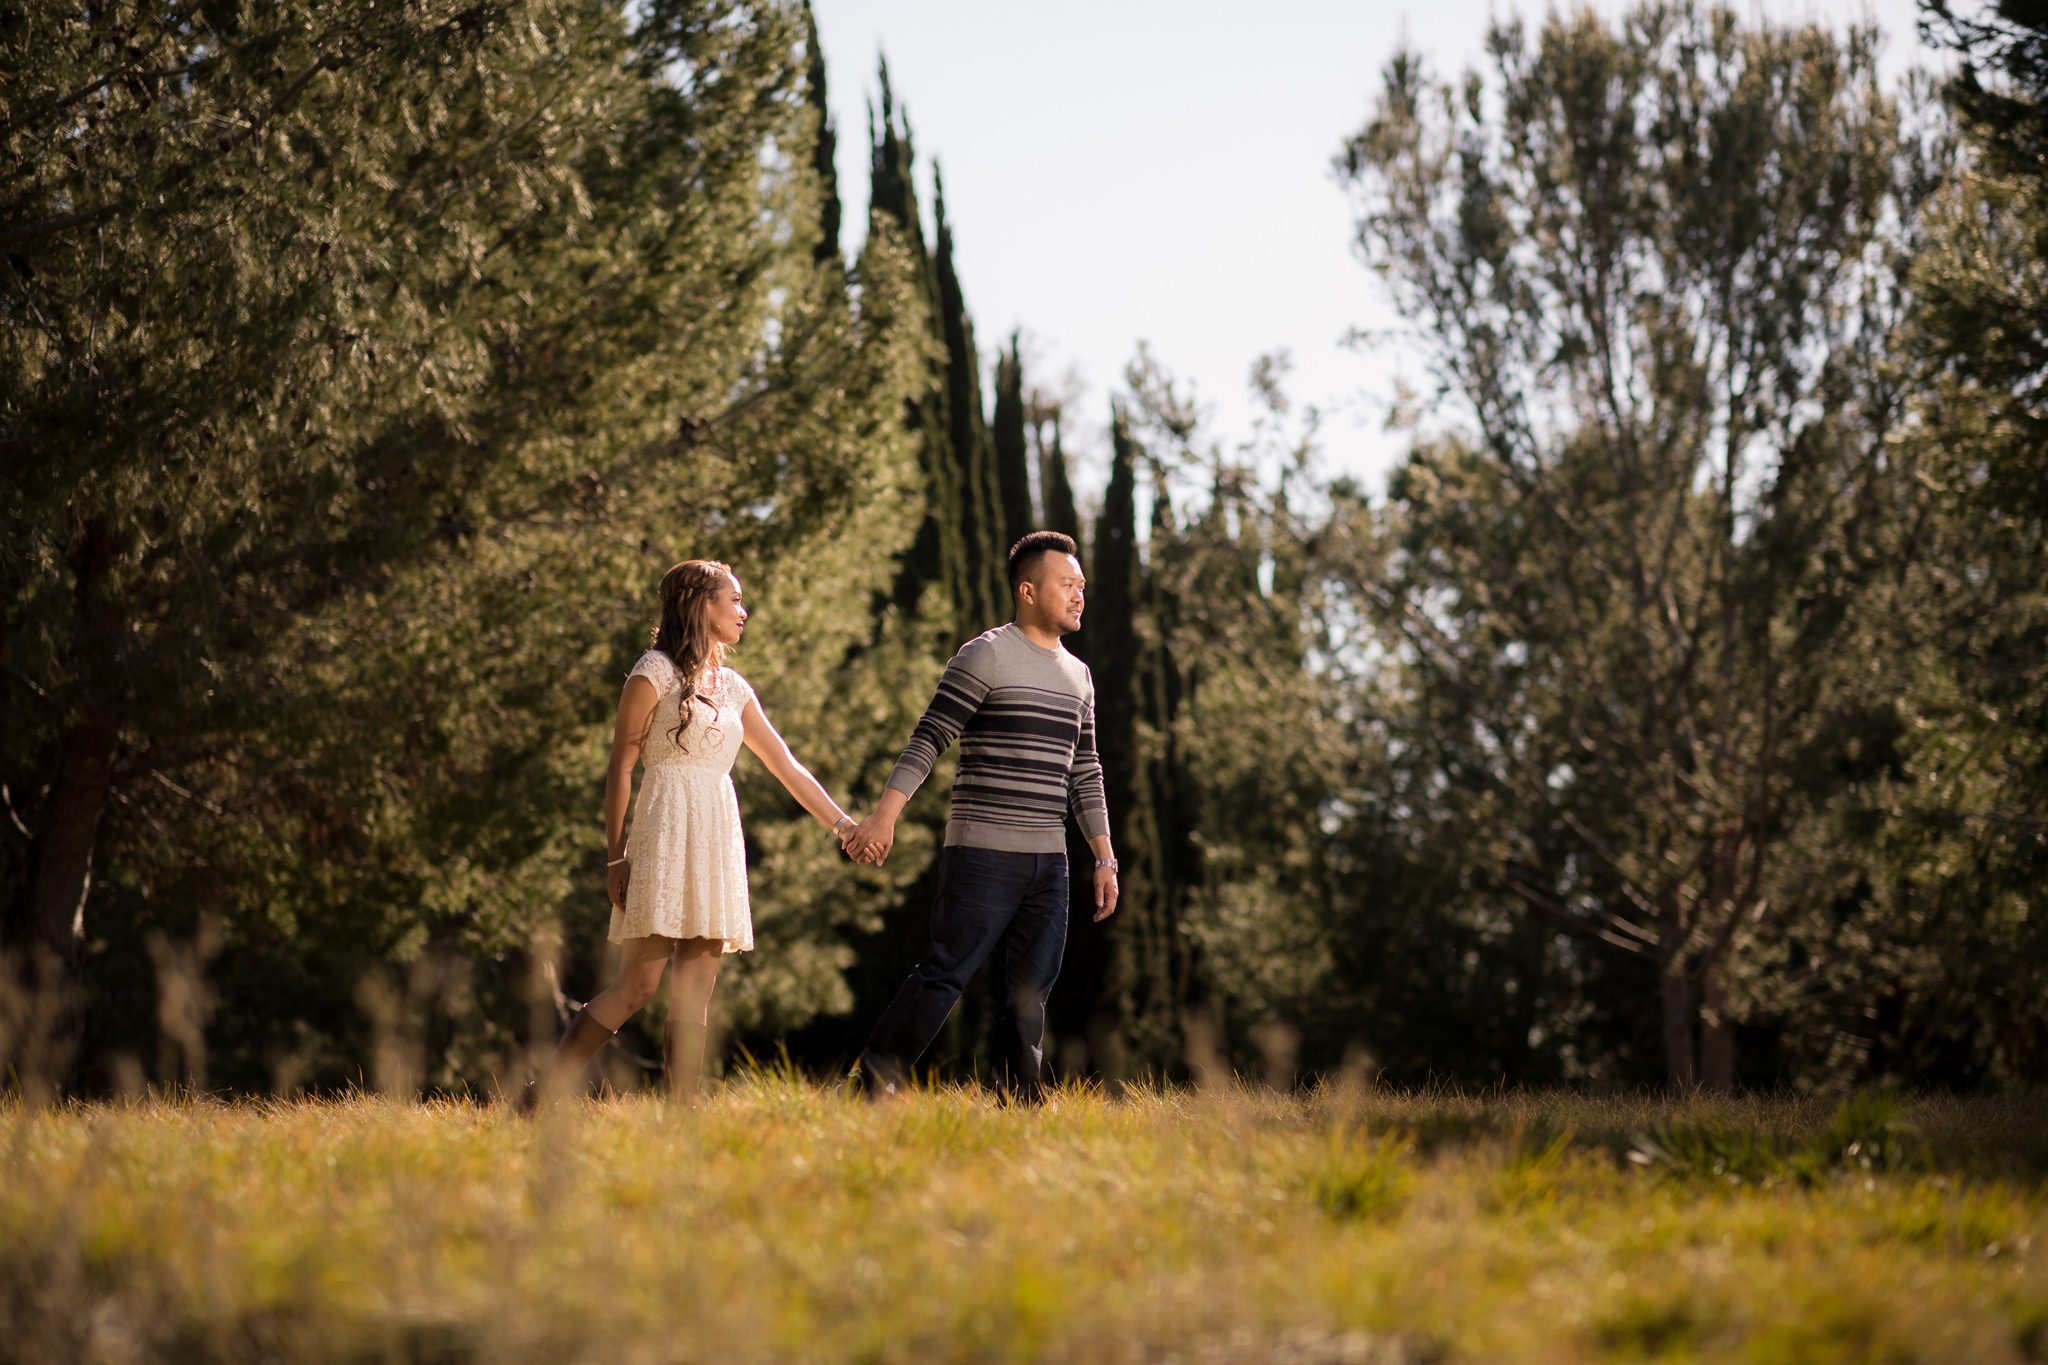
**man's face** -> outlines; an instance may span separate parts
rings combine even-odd
[[[1074,555],[1052,552],[1041,556],[1033,581],[1020,586],[1020,594],[1044,627],[1066,635],[1079,629],[1085,602],[1085,578],[1078,560]]]

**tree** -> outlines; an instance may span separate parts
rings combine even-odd
[[[843,210],[839,195],[836,164],[837,136],[836,122],[829,107],[826,63],[810,0],[804,0],[802,10],[804,22],[804,43],[808,61],[804,89],[816,121],[812,141],[812,169],[818,189],[820,238],[814,247],[814,257],[821,266],[842,261],[840,244]]]
[[[1472,73],[1458,90],[1430,85],[1413,55],[1395,57],[1374,116],[1339,158],[1340,172],[1360,195],[1359,246],[1421,331],[1444,388],[1467,413],[1471,435],[1421,442],[1393,482],[1378,545],[1345,578],[1375,619],[1413,703],[1463,727],[1461,758],[1436,776],[1442,791],[1474,793],[1475,844],[1497,849],[1488,886],[1577,940],[1641,959],[1652,971],[1665,1072],[1674,1085],[1733,1083],[1735,1022],[1760,1004],[1798,871],[1779,856],[1790,831],[1829,795],[1817,775],[1882,765],[1897,721],[1882,699],[1845,684],[1860,607],[1892,568],[1890,438],[1899,428],[1902,398],[1880,359],[1903,298],[1882,225],[1900,214],[1896,110],[1876,85],[1873,33],[1743,24],[1727,11],[1645,5],[1610,25],[1589,13],[1548,19],[1532,42],[1518,23],[1490,31],[1491,83]]]
[[[100,821],[116,792],[173,773],[222,747],[263,699],[294,621],[347,591],[377,587],[389,562],[465,532],[469,501],[492,471],[461,402],[488,364],[468,331],[427,320],[503,283],[476,284],[528,221],[557,216],[572,202],[565,125],[602,117],[615,92],[601,68],[585,65],[554,100],[495,75],[617,38],[608,17],[540,12],[522,29],[501,10],[270,12],[231,21],[197,8],[140,6],[81,12],[45,6],[7,30],[23,80],[10,110],[8,158],[27,172],[9,182],[5,232],[10,244],[8,610],[10,711],[32,719],[11,737],[9,790],[22,798],[10,935],[76,962],[91,929],[84,915]],[[417,274],[386,268],[387,254],[421,260]],[[444,87],[435,78],[443,65],[468,76]]]
[[[991,429],[1002,515],[1000,552],[1007,558],[1008,547],[1038,526],[1033,514],[1029,469],[1026,404],[1019,334],[1013,332],[1007,350],[999,351],[995,388],[996,398]],[[1071,506],[1071,490],[1066,495]]]
[[[820,213],[804,97],[801,11],[781,4],[651,3],[635,11],[546,5],[273,8],[238,16],[184,6],[43,7],[0,33],[20,82],[5,115],[12,179],[0,215],[13,244],[7,311],[5,610],[6,785],[20,831],[6,846],[10,937],[57,950],[91,986],[90,1060],[147,1049],[149,941],[217,941],[214,986],[236,1005],[210,1031],[228,1083],[259,1086],[268,1070],[336,1081],[368,1051],[351,999],[363,974],[396,963],[410,974],[411,1038],[440,1084],[479,1084],[510,1068],[529,970],[563,913],[588,935],[596,783],[610,692],[563,681],[618,676],[646,641],[646,584],[682,553],[725,554],[768,601],[822,568],[859,623],[880,560],[909,537],[909,465],[895,417],[909,382],[907,264],[887,242],[863,260],[852,307],[841,275],[817,268]],[[833,1002],[828,971],[735,993],[748,1009],[802,1013]],[[872,913],[872,890],[807,902],[813,921]],[[749,823],[770,873],[793,872],[770,817]],[[844,654],[836,624],[770,648]]]
[[[1898,691],[1902,716],[1899,771],[1865,786],[1833,832],[1875,851],[1865,913],[1815,928],[1807,955],[1826,966],[1816,991],[1813,1057],[1948,1085],[2039,1082],[2048,1075],[2048,937],[2040,892],[2048,869],[2048,458],[2048,21],[2035,6],[1999,3],[1962,18],[1941,3],[1926,5],[1922,32],[1961,59],[1943,89],[1963,144],[1932,162],[1940,182],[1919,222],[1925,234],[1913,263],[1914,306],[1898,350],[1913,379],[1917,427],[1902,453],[1917,462],[1913,529],[1924,548],[1896,589],[1894,646],[1914,662]],[[1857,974],[1842,966],[1839,939],[1869,936],[1873,920],[1886,931],[1877,970]]]
[[[1010,617],[1010,598],[1005,565],[1008,542],[998,543],[1005,527],[995,452],[984,412],[979,353],[953,258],[953,237],[945,210],[943,183],[934,167],[936,301],[945,351],[946,406],[951,447],[959,468],[958,504],[966,590],[961,599],[959,630],[963,640],[1001,623]]]

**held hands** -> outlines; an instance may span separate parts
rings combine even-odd
[[[893,846],[895,819],[893,814],[877,810],[855,825],[846,827],[842,834],[842,848],[856,864],[882,864]]]
[[[865,856],[854,846],[861,827],[856,818],[848,814],[842,818],[842,822],[834,826],[833,833],[837,836],[843,852],[857,864],[863,864],[879,860]]]

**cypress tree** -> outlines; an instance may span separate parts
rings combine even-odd
[[[1062,441],[1063,410],[1057,400],[1045,401],[1034,395],[1028,406],[1028,427],[1038,454],[1041,502],[1038,525],[1071,536],[1086,572],[1092,561],[1068,476]],[[1066,647],[1083,661],[1091,659],[1089,614],[1084,614],[1082,629],[1066,639]],[[1018,368],[1021,388],[1021,363]]]
[[[820,238],[812,250],[817,265],[842,265],[841,242],[843,208],[837,187],[836,162],[836,125],[829,106],[826,64],[811,4],[805,0],[803,6],[804,34],[808,61],[805,84],[805,99],[817,119],[811,157],[817,185]]]
[[[1051,439],[1044,447],[1041,458],[1041,484],[1044,507],[1044,518],[1047,528],[1069,534],[1080,545],[1083,540],[1080,519],[1068,474],[1062,443],[1061,415],[1055,410],[1050,421]],[[1085,546],[1082,552],[1084,567],[1090,560]]]
[[[1004,525],[1003,550],[1034,528],[1027,458],[1026,422],[1019,335],[1013,331],[1007,350],[999,352],[992,434]]]
[[[952,443],[947,393],[947,347],[937,281],[924,239],[914,180],[914,145],[907,114],[898,116],[885,57],[878,65],[881,104],[879,124],[870,114],[871,172],[870,213],[887,219],[909,255],[932,341],[928,359],[929,381],[906,404],[906,425],[917,435],[920,465],[926,484],[927,510],[912,546],[903,554],[893,593],[894,604],[904,613],[920,613],[927,588],[935,584],[944,593],[954,635],[973,606],[973,586],[967,571],[967,549],[962,537],[961,472]]]
[[[1110,927],[1102,1002],[1117,1022],[1120,1044],[1148,1068],[1169,1066],[1179,1053],[1179,1021],[1174,988],[1176,947],[1164,911],[1156,810],[1141,724],[1148,667],[1141,610],[1145,595],[1145,571],[1137,546],[1135,493],[1138,453],[1122,404],[1112,403],[1112,470],[1094,540],[1095,574],[1091,582],[1091,665],[1095,681],[1097,730],[1113,837],[1123,869],[1121,906]],[[1097,1056],[1107,1071],[1121,1069],[1118,1058]]]
[[[1137,784],[1135,679],[1138,665],[1137,620],[1140,566],[1135,535],[1135,450],[1121,405],[1112,404],[1112,467],[1093,541],[1094,569],[1086,615],[1095,629],[1091,662],[1097,693],[1097,734],[1101,737],[1105,783],[1113,827],[1134,807]],[[1121,827],[1116,829],[1118,845],[1123,844]]]
[[[953,241],[946,213],[942,179],[934,167],[936,237],[935,270],[943,340],[946,348],[946,396],[951,446],[960,471],[959,514],[967,590],[960,598],[959,634],[965,639],[1010,617],[1004,556],[1008,542],[998,545],[1004,526],[993,448],[983,409],[978,350],[953,261]]]
[[[1188,686],[1172,648],[1181,631],[1182,533],[1175,520],[1163,463],[1148,458],[1152,477],[1151,560],[1142,579],[1144,613],[1149,627],[1142,640],[1138,682],[1142,722],[1147,731],[1144,797],[1150,801],[1149,843],[1133,851],[1146,859],[1141,914],[1133,920],[1134,962],[1143,975],[1132,983],[1133,1009],[1126,1028],[1140,1047],[1165,1060],[1177,1052],[1183,1029],[1183,1011],[1194,979],[1182,927],[1187,889],[1199,882],[1199,848],[1193,836],[1200,817],[1196,783],[1185,769],[1177,727]],[[1254,597],[1258,594],[1255,580],[1247,585]]]

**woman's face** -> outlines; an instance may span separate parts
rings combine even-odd
[[[742,603],[742,588],[736,577],[728,577],[726,586],[716,589],[705,608],[705,620],[712,637],[728,647],[740,642],[749,613]]]

